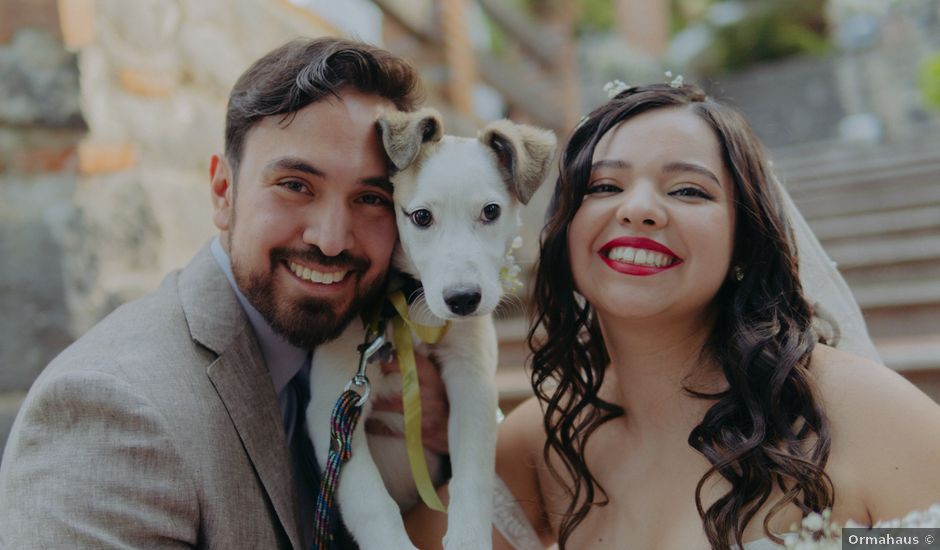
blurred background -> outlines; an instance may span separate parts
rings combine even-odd
[[[940,0],[134,0],[0,0],[0,443],[4,442],[22,398],[41,369],[60,351],[115,307],[156,287],[166,272],[182,266],[211,235],[208,165],[210,154],[221,151],[226,95],[239,74],[264,53],[294,36],[348,36],[379,44],[411,60],[422,71],[428,103],[444,113],[449,133],[472,135],[484,122],[505,116],[554,129],[563,141],[582,115],[606,99],[602,85],[615,78],[633,84],[670,81],[665,72],[680,74],[745,112],[768,147],[788,188],[853,289],[884,361],[940,401]],[[507,409],[531,393],[525,371],[526,300],[524,292],[499,311],[501,399]],[[551,184],[542,189],[527,213],[523,264],[530,268]]]

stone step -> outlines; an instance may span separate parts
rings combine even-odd
[[[875,342],[885,364],[901,374],[934,400],[940,404],[940,332],[918,337],[903,336],[887,339],[876,339]]]
[[[860,161],[849,164],[840,164],[816,167],[816,170],[808,170],[804,167],[798,170],[780,171],[780,176],[787,187],[795,194],[820,192],[835,189],[852,188],[881,181],[891,181],[901,178],[909,178],[913,176],[923,176],[932,181],[936,181],[940,172],[940,156],[935,152],[930,155],[911,158],[878,158],[873,161]]]
[[[909,165],[940,160],[940,127],[935,130],[912,138],[880,144],[862,144],[839,141],[825,141],[780,147],[772,151],[775,167],[780,173],[794,180],[812,180],[819,176],[844,171],[868,172],[892,165]]]
[[[928,234],[915,236],[877,235],[863,241],[825,243],[824,247],[828,254],[838,265],[840,270],[848,270],[864,268],[873,268],[881,266],[909,262],[940,261],[940,237],[935,234]]]
[[[937,231],[940,238],[940,204],[907,208],[902,210],[869,212],[814,219],[810,224],[813,231],[819,240],[825,244],[837,239],[855,239],[868,236],[931,230]]]
[[[496,381],[502,410],[506,412],[530,396],[532,392],[529,374],[525,367],[529,353],[527,342],[528,320],[523,316],[515,316],[496,320],[496,330],[499,340],[499,365],[496,375]]]
[[[920,337],[935,334],[940,334],[940,303],[935,301],[931,303],[926,303],[911,305],[884,306],[862,309],[868,329],[873,338],[898,338],[912,336]]]
[[[867,312],[879,308],[936,304],[940,305],[940,279],[928,280],[898,281],[885,283],[853,286],[852,291],[862,309]]]
[[[916,262],[909,262],[880,266],[873,268],[862,266],[855,269],[847,269],[840,265],[840,271],[851,288],[861,287],[866,285],[897,284],[909,281],[935,280],[940,279],[940,262],[933,260],[927,260]]]
[[[533,395],[529,373],[522,368],[505,368],[501,367],[497,372],[496,377],[496,382],[498,391],[500,406],[503,411],[507,412],[526,399]]]
[[[905,373],[919,371],[933,371],[940,374],[940,333],[916,337],[902,337],[875,339],[875,343],[884,363],[898,372]]]
[[[496,320],[496,330],[499,341],[499,368],[521,368],[525,365],[529,352],[527,342],[528,320],[524,317],[519,316]]]
[[[906,180],[902,178],[888,181],[880,181],[852,191],[836,190],[828,192],[793,194],[794,201],[802,213],[810,222],[835,216],[853,215],[870,212],[885,212],[936,205],[940,205],[940,174],[935,183],[926,183],[922,177],[914,177]]]

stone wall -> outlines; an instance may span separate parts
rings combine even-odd
[[[209,157],[222,149],[226,95],[239,74],[265,52],[293,37],[335,34],[335,30],[313,14],[279,0],[0,0],[0,259],[0,436],[2,445],[20,401],[37,374],[60,351],[115,307],[156,287],[167,271],[181,267],[213,233],[208,185]]]
[[[0,22],[0,313],[0,442],[4,441],[22,396],[44,364],[73,339],[68,326],[62,259],[63,255],[62,236],[67,230],[71,201],[77,182],[77,146],[86,131],[79,105],[79,82],[76,56],[66,51],[62,43],[54,0],[22,0],[2,2]]]

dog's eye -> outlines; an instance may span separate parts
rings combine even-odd
[[[433,220],[433,217],[430,211],[426,209],[417,209],[412,212],[410,216],[412,221],[416,226],[421,227],[426,227],[430,226]]]
[[[485,206],[482,211],[482,217],[484,221],[489,222],[495,221],[499,218],[501,213],[501,209],[499,205],[494,203],[492,203]]]

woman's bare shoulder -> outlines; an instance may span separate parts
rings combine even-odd
[[[830,422],[832,441],[832,467],[835,479],[851,486],[836,487],[837,494],[852,495],[864,500],[873,520],[902,516],[912,509],[924,508],[940,500],[940,472],[936,467],[940,462],[940,406],[915,386],[890,368],[862,357],[819,344],[813,353],[810,368],[815,375],[822,405]]]
[[[545,439],[542,411],[537,398],[533,397],[516,406],[499,425],[499,435],[497,447],[497,470],[510,487],[516,493],[513,483],[520,478],[533,479],[537,474],[537,468],[541,462],[542,451]],[[536,488],[527,483],[527,493]]]
[[[940,406],[928,396],[898,373],[884,365],[854,354],[820,344],[816,346],[811,359],[810,369],[814,374],[827,412],[834,422],[842,418],[856,425],[860,416],[871,421],[889,418],[897,419],[896,415],[906,415],[909,423],[931,424],[940,418]]]

